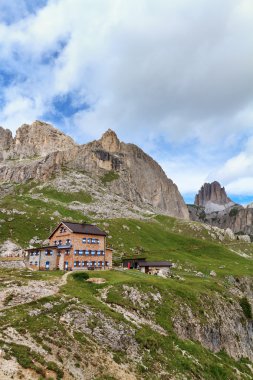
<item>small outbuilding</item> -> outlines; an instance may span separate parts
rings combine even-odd
[[[147,261],[145,257],[133,257],[131,258],[125,258],[122,260],[123,266],[123,268],[132,269],[139,269],[140,267],[140,263]]]
[[[170,273],[170,268],[172,267],[172,263],[167,261],[155,261],[153,262],[143,261],[139,263],[139,265],[140,271],[147,274],[157,275],[163,277],[167,277]]]

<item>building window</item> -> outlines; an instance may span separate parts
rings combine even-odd
[[[82,243],[86,243],[86,238],[82,238]]]
[[[98,249],[97,254],[99,257],[101,254],[101,253]]]
[[[75,250],[74,253],[76,256],[78,254],[78,250]]]
[[[102,266],[106,265],[104,264],[106,263],[102,262]]]
[[[91,243],[91,238],[88,238],[87,241],[89,243]]]
[[[109,266],[109,262],[107,260],[105,263],[106,266]]]
[[[56,240],[55,242],[54,240],[54,245],[58,245]]]
[[[74,267],[76,267],[77,263],[78,262],[74,261]]]
[[[97,265],[98,266],[100,266],[100,262],[98,260]]]
[[[71,240],[70,239],[66,239],[66,243],[67,245],[71,244]]]
[[[101,255],[105,256],[103,255],[105,254],[104,251],[101,251]]]
[[[83,251],[81,250],[79,250],[79,255],[83,255]]]
[[[62,245],[62,240],[59,240],[58,245]]]
[[[95,255],[96,253],[95,249],[94,251],[93,249],[91,252],[91,255]]]
[[[85,255],[89,255],[89,250],[85,250]]]

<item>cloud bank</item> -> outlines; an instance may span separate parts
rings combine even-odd
[[[217,179],[235,195],[253,195],[252,169],[253,165],[253,111],[253,4],[251,0],[196,0],[190,1],[152,0],[109,0],[105,2],[98,0],[11,0],[2,0],[0,7],[0,46],[1,50],[0,73],[0,124],[14,131],[23,123],[29,123],[36,119],[43,119],[54,124],[73,136],[79,142],[85,142],[92,138],[97,138],[108,128],[114,129],[122,140],[136,143],[157,159],[185,196],[191,197],[205,181]]]

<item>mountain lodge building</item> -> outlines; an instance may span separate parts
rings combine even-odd
[[[106,233],[94,225],[83,223],[84,224],[62,221],[49,236],[49,245],[37,248],[30,248],[26,250],[28,258],[29,267],[35,270],[53,270],[58,269],[67,271],[80,269],[95,270],[108,269],[112,268],[112,249],[106,247]]]

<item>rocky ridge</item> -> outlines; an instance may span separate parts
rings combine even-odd
[[[194,205],[188,205],[188,208],[191,220],[202,222],[224,229],[230,228],[234,233],[243,235],[253,235],[253,208],[251,204],[246,208],[232,201],[227,195],[225,188],[220,185],[217,181],[204,184],[196,195]]]
[[[109,130],[103,135],[101,139],[84,145],[75,144],[72,139],[48,124],[37,121],[30,125],[25,124],[18,129],[14,140],[9,130],[0,129],[0,150],[2,151],[0,159],[0,182],[22,183],[32,179],[39,181],[47,181],[53,176],[60,176],[66,168],[73,171],[86,172],[91,177],[97,179],[105,178],[107,192],[113,193],[138,206],[149,205],[158,209],[162,213],[181,218],[189,219],[188,210],[175,184],[166,175],[160,166],[150,157],[135,145],[121,142],[113,131]]]

